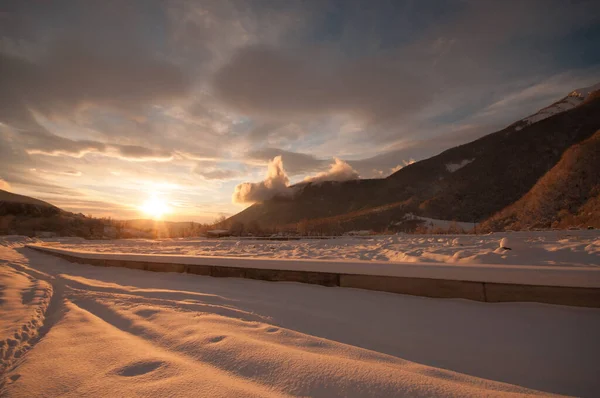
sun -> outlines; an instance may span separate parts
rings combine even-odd
[[[165,201],[160,199],[157,195],[153,195],[145,201],[140,207],[139,209],[149,216],[155,219],[160,219],[164,214],[169,213],[171,209]]]

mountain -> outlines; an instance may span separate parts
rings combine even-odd
[[[15,194],[4,190],[0,190],[0,216],[9,215],[47,216],[58,214],[62,211],[57,207],[41,200],[22,195]]]
[[[482,228],[491,230],[508,229],[517,230],[531,228],[548,228],[553,227],[562,228],[572,226],[593,226],[600,229],[600,129],[593,136],[578,144],[574,145],[565,152],[558,163],[539,180],[529,192],[515,203],[500,211],[485,222]]]
[[[309,183],[297,188],[294,197],[277,197],[255,204],[226,221],[244,223],[257,222],[262,226],[280,226],[290,228],[301,221],[313,228],[325,226],[345,229],[368,229],[383,230],[404,220],[407,213],[435,219],[469,222],[482,221],[518,201],[532,189],[538,180],[559,163],[566,150],[592,136],[600,127],[600,96],[597,85],[590,88],[575,90],[563,99],[529,117],[510,125],[504,129],[463,145],[452,148],[436,156],[409,165],[386,178],[340,182]]]
[[[513,125],[515,129],[519,130],[526,126],[537,122],[552,116],[574,108],[580,105],[593,96],[592,94],[600,92],[600,83],[592,86],[574,90],[565,97],[549,106],[542,109],[534,114],[523,119]]]
[[[12,234],[49,237],[58,235],[63,236],[76,236],[89,237],[94,234],[99,235],[103,228],[101,220],[88,218],[80,214],[72,214],[44,201],[30,197],[0,190],[0,235],[7,234]]]
[[[22,195],[12,193],[4,190],[0,190],[0,202],[18,203],[25,204],[30,204],[47,207],[57,207],[44,201],[30,197]]]

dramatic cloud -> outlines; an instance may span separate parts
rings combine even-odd
[[[41,129],[36,131],[30,131],[24,130],[20,131],[17,137],[21,139],[28,154],[44,154],[54,156],[63,155],[79,157],[91,152],[105,152],[107,148],[105,144],[99,142],[88,140],[73,140],[55,135]]]
[[[247,154],[247,158],[250,160],[254,160],[263,162],[268,161],[278,156],[281,157],[282,161],[285,165],[287,173],[292,176],[317,170],[323,167],[328,162],[312,155],[284,150],[277,148],[264,148],[252,151]]]
[[[170,151],[154,149],[133,145],[105,144],[101,142],[89,140],[74,140],[58,136],[44,130],[30,131],[23,130],[15,137],[22,142],[22,144],[28,154],[40,154],[52,156],[64,156],[81,157],[89,153],[98,153],[106,156],[118,158],[123,160],[138,161],[169,161],[173,159],[173,155]]]
[[[352,168],[349,164],[338,158],[334,158],[334,163],[331,165],[329,170],[324,172],[319,173],[313,176],[307,177],[304,180],[304,182],[308,182],[317,183],[327,181],[345,181],[358,179],[359,175],[357,171]]]
[[[485,120],[489,122],[495,120],[502,120],[505,124],[507,120],[515,120],[529,115],[538,110],[538,103],[545,107],[563,97],[568,93],[575,89],[580,87],[589,86],[589,81],[600,81],[600,65],[580,70],[575,73],[571,71],[555,75],[548,78],[539,83],[527,87],[522,90],[515,91],[488,106],[475,116],[478,120]]]
[[[187,75],[181,68],[148,44],[148,36],[142,34],[150,27],[133,5],[116,2],[96,2],[84,4],[79,2],[58,0],[45,4],[18,2],[1,6],[3,26],[0,30],[2,43],[14,43],[13,47],[0,46],[0,75],[11,77],[7,79],[0,79],[0,121],[25,116],[23,109],[31,108],[46,114],[56,113],[69,114],[83,106],[108,106],[123,111],[138,112],[141,106],[184,97],[189,92],[190,83]]]
[[[396,55],[362,59],[354,62],[348,62],[329,57],[327,52],[307,49],[299,53],[258,46],[241,49],[230,62],[217,73],[214,84],[217,95],[226,103],[245,114],[258,115],[266,119],[291,118],[301,115],[315,115],[348,112],[370,120],[399,116],[423,106],[433,93],[429,90],[418,90],[419,79],[415,79],[413,70],[406,62]],[[407,97],[406,92],[412,93]]]
[[[600,8],[593,0],[566,4],[560,1],[530,1],[518,3],[481,1],[477,2],[463,2],[455,8],[441,3],[425,6],[396,2],[392,5],[378,5],[372,19],[366,18],[364,7],[342,8],[343,17],[333,34],[334,43],[325,40],[316,44],[312,41],[286,47],[255,44],[240,48],[228,63],[219,70],[213,81],[214,92],[229,107],[248,116],[266,121],[268,127],[277,122],[310,119],[327,115],[347,114],[364,123],[362,134],[368,134],[370,145],[410,136],[427,137],[432,124],[453,122],[560,70],[554,66],[558,58],[581,57],[572,46],[566,45],[568,35],[574,31],[589,29],[599,20]],[[388,24],[389,15],[405,18],[407,23]],[[258,133],[266,134],[270,128],[261,128]]]
[[[3,190],[10,190],[10,186],[9,183],[4,180],[0,178],[0,189]]]
[[[130,56],[93,54],[85,45],[65,46],[52,50],[48,56],[32,61],[0,54],[0,75],[12,77],[0,80],[0,121],[20,127],[31,127],[24,123],[31,122],[26,110],[31,109],[47,114],[70,114],[83,106],[108,106],[118,110],[139,111],[141,105],[180,97],[185,94],[188,86],[185,78],[176,67],[166,62],[134,54]]]
[[[289,179],[284,169],[281,156],[277,156],[268,164],[268,171],[265,180],[257,183],[250,183],[248,182],[237,185],[233,194],[232,199],[233,203],[252,203],[261,202],[272,198],[275,196],[288,196],[294,192],[289,188]]]

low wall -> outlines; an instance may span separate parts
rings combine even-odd
[[[112,254],[114,253],[93,253],[79,252],[38,245],[26,245],[29,248],[76,263],[110,267],[119,267],[157,272],[173,272],[216,277],[230,277],[274,281],[287,281],[370,290],[437,298],[459,298],[485,302],[534,302],[587,307],[600,308],[600,270],[590,269],[581,270],[576,276],[581,280],[583,286],[575,286],[576,281],[571,274],[577,270],[572,267],[564,269],[565,278],[548,279],[548,285],[544,285],[544,276],[530,279],[532,283],[507,283],[497,276],[497,272],[484,279],[485,274],[473,272],[471,276],[463,272],[450,277],[434,278],[430,268],[435,271],[439,266],[424,266],[423,272],[414,272],[419,269],[412,264],[390,264],[401,269],[406,265],[406,270],[394,273],[407,275],[380,275],[366,274],[370,272],[377,273],[377,268],[366,262],[362,264],[363,273],[357,273],[356,262],[351,262],[347,268],[353,272],[343,272],[345,263],[333,262],[333,267],[323,267],[325,271],[293,269],[278,269],[273,267],[289,268],[302,262],[301,260],[285,261],[269,259],[264,259],[265,268],[251,267],[247,265],[260,265],[261,261],[254,259],[227,258],[224,265],[220,264],[223,258],[170,256]],[[528,273],[516,274],[522,281],[526,281],[529,274],[536,275],[530,268],[525,269]],[[515,272],[518,267],[510,267],[505,272]],[[561,269],[554,266],[553,271],[557,272]],[[328,273],[327,268],[336,270]],[[160,258],[170,260],[160,262]]]

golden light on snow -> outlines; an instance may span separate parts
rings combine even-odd
[[[165,201],[161,199],[155,194],[154,194],[149,198],[140,206],[140,210],[147,215],[155,219],[159,219],[165,214],[170,213],[171,209]]]

